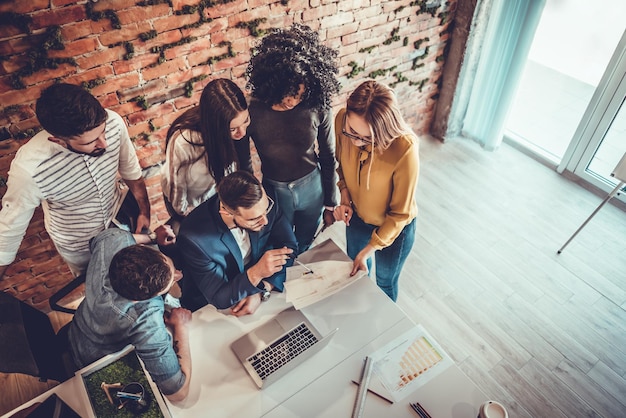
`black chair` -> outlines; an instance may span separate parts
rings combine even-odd
[[[72,362],[69,350],[68,332],[69,324],[65,325],[56,335],[46,314],[23,302],[6,292],[0,292],[0,372],[7,373],[21,373],[38,377],[43,381],[50,379],[62,382],[71,377],[76,369]]]
[[[49,298],[49,305],[52,310],[71,314],[75,313],[76,309],[67,306],[62,304],[63,299],[73,292],[85,283],[85,274],[81,274],[68,283],[55,293]],[[82,296],[84,296],[84,291],[81,292],[81,297],[75,298],[72,302],[77,305],[78,304],[77,300],[82,301]]]

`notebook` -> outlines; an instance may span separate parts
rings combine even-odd
[[[324,336],[309,322],[302,312],[290,308],[281,312],[272,320],[260,326],[231,343],[231,348],[256,385],[260,388],[264,388],[275,382],[318,352],[327,345],[338,329],[332,331]]]

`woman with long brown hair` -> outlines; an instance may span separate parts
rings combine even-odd
[[[166,160],[162,170],[162,187],[166,205],[171,217],[174,229],[177,233],[179,223],[192,210],[215,194],[215,186],[224,176],[239,169],[251,170],[249,142],[245,132],[250,122],[247,102],[242,91],[233,81],[226,79],[215,79],[206,85],[201,96],[199,105],[186,111],[174,121],[168,131],[166,139]]]

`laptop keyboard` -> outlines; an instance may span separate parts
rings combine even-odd
[[[263,380],[287,363],[310,347],[315,344],[318,340],[305,323],[302,323],[296,327],[268,346],[268,347],[253,355],[247,359],[258,374],[261,379]]]

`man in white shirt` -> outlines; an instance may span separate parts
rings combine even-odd
[[[123,179],[139,206],[139,212],[134,233],[138,233],[150,227],[150,203],[138,160],[124,121],[117,113],[106,109],[85,89],[71,84],[59,83],[44,89],[36,105],[36,113],[43,130],[20,148],[12,162],[0,213],[0,279],[14,259],[35,210],[41,203],[44,213],[45,227],[59,253],[68,264],[73,273],[77,275],[85,271],[89,258],[89,240],[110,225],[125,195],[119,179]]]

